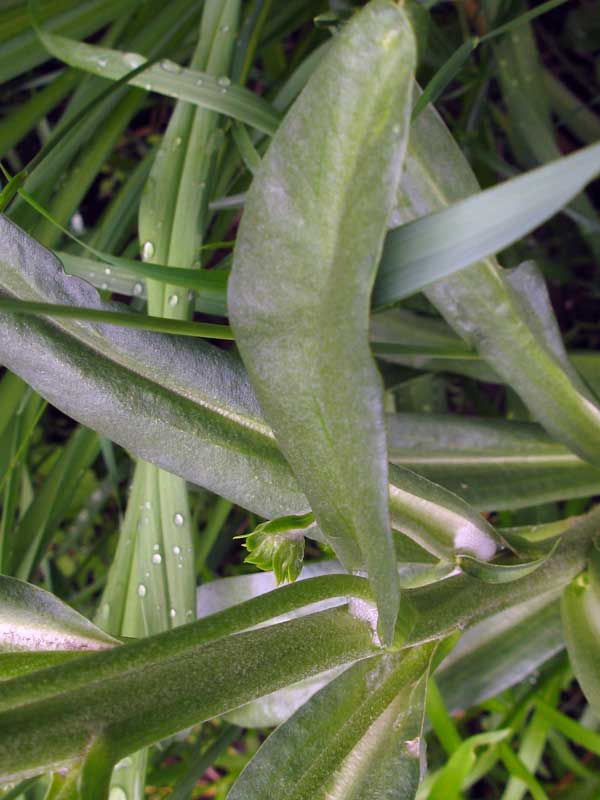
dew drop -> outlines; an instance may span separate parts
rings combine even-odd
[[[228,33],[230,29],[230,26],[226,24],[227,25],[223,25],[220,29],[221,33]]]
[[[138,586],[137,591],[138,596],[142,598],[146,596],[147,590],[146,586],[142,583],[141,582]]]
[[[133,287],[133,288],[132,292],[134,296],[138,296],[142,295],[143,291],[143,284],[140,282],[136,282]]]
[[[392,133],[397,136],[401,133],[401,129],[400,125],[394,125],[392,129]]]
[[[168,72],[176,74],[182,72],[182,67],[174,62],[166,59],[161,62],[162,69]]]
[[[108,284],[109,283],[103,282],[100,287],[103,290],[108,290]]]
[[[156,565],[160,564],[162,562],[162,558],[160,554],[155,552],[152,556],[152,563]]]
[[[225,93],[231,84],[231,80],[227,76],[223,76],[219,78],[217,82],[220,88],[222,93]]]
[[[151,510],[152,506],[151,501],[147,500],[144,503],[144,508],[148,510]]]
[[[148,240],[144,244],[142,248],[142,256],[143,260],[149,260],[154,256],[155,252],[155,248],[154,243]]]
[[[105,275],[109,276],[110,274],[111,276],[112,271],[110,267],[106,267],[104,270]]]
[[[188,609],[185,613],[185,615],[188,619],[189,618],[193,616],[193,611],[192,609]]]
[[[180,527],[184,524],[184,516],[180,512],[176,512],[173,518],[173,521],[175,525],[175,526]]]
[[[128,800],[127,795],[124,790],[120,787],[115,786],[110,789],[109,800]]]
[[[204,80],[202,78],[198,78],[200,79],[197,79],[196,84],[198,86],[202,86],[204,84]]]
[[[132,759],[129,757],[125,757],[125,758],[118,762],[115,766],[115,770],[124,769],[122,768],[130,767],[132,764]]]
[[[85,226],[82,214],[79,212],[75,212],[72,216],[70,221],[70,225],[75,234],[81,235],[85,230]]]
[[[177,556],[180,555],[181,551],[181,547],[178,545],[174,545],[172,549],[173,550],[173,554]]]
[[[174,139],[173,144],[173,148],[176,149],[180,147],[182,143],[182,137],[178,136]]]
[[[137,53],[130,52],[123,55],[123,59],[127,65],[133,69],[136,69],[142,65],[145,61],[144,57]]]
[[[157,543],[153,545],[153,549],[155,552],[159,551],[160,547],[158,543]]]
[[[176,617],[177,613],[176,609],[172,608],[171,608],[169,612],[169,615],[171,619],[174,619]]]
[[[102,68],[106,67],[108,63],[108,59],[105,57],[99,57],[97,60],[97,65],[101,68]]]
[[[178,304],[179,300],[179,296],[176,294],[172,294],[168,299],[168,303],[170,307],[174,307]]]

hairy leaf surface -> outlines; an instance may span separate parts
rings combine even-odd
[[[233,270],[229,285],[229,312],[238,345],[267,418],[310,503],[325,536],[347,568],[368,570],[380,612],[383,636],[390,637],[399,602],[396,570],[389,557],[392,550],[387,503],[387,463],[381,382],[369,350],[367,336],[370,294],[401,170],[406,143],[415,54],[412,31],[405,15],[389,1],[375,0],[348,24],[325,56],[277,132],[250,189],[236,243]]]

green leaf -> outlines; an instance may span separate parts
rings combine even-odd
[[[270,737],[245,769],[229,794],[230,800],[265,800],[272,797],[358,800],[362,798],[412,798],[419,784],[424,747],[422,740],[425,693],[430,662],[436,646],[429,644],[398,654],[388,654],[357,663],[316,694]]]
[[[480,41],[478,37],[471,37],[466,40],[462,44],[433,76],[430,80],[422,93],[418,98],[413,108],[412,115],[413,120],[417,117],[429,103],[434,103],[460,71],[478,45]]]
[[[109,737],[115,759],[201,719],[216,715],[306,677],[382,652],[374,645],[372,625],[339,608],[244,633],[248,628],[277,615],[330,597],[349,596],[369,599],[368,582],[354,576],[332,575],[291,584],[191,625],[101,653],[94,653],[44,672],[44,682],[34,675],[7,680],[0,685],[0,730],[9,746],[0,752],[0,774],[5,781],[29,770],[39,769],[80,756],[99,732]],[[566,533],[556,554],[543,567],[525,579],[508,584],[485,586],[472,579],[453,578],[407,594],[419,617],[404,646],[429,642],[475,623],[490,614],[560,589],[581,570],[591,538],[597,533],[599,511],[589,514]],[[243,660],[245,681],[239,681],[239,665]],[[38,721],[43,713],[45,725],[41,728]]]
[[[451,205],[447,208],[398,227],[388,234],[374,292],[375,307],[390,304],[424,289],[429,285],[501,250],[521,238],[557,212],[600,172],[600,145],[593,145],[564,157]]]
[[[389,458],[391,462],[406,467],[443,486],[463,498],[473,507],[483,511],[515,509],[571,497],[586,497],[600,492],[600,469],[588,464],[551,439],[539,426],[532,423],[477,417],[460,417],[455,415],[402,413],[387,416]]]
[[[563,593],[561,607],[565,639],[574,673],[588,701],[596,713],[600,713],[600,554],[595,545],[591,551],[588,571],[576,577]]]
[[[3,575],[0,578],[0,649],[2,653],[21,651],[87,650],[101,650],[113,647],[118,642],[50,593],[18,579]]]
[[[457,560],[459,565],[464,572],[486,583],[508,583],[531,574],[541,567],[554,553],[559,546],[560,540],[558,540],[547,554],[535,560],[526,562],[513,561],[512,563],[490,563],[468,556],[459,556]]]
[[[225,114],[269,134],[273,134],[279,122],[279,116],[270,105],[256,94],[240,86],[232,85],[230,79],[224,75],[218,78],[208,72],[185,68],[166,58],[158,64],[154,64],[130,81],[133,85]],[[146,60],[144,56],[137,53],[120,51],[76,41],[63,36],[40,31],[40,38],[50,54],[72,66],[111,80],[118,80],[132,70],[142,65]]]
[[[322,675],[304,680],[253,701],[227,714],[225,718],[232,723],[246,727],[263,728],[278,725],[287,719],[317,691],[339,674],[340,670],[336,668]],[[204,617],[271,591],[278,586],[273,572],[261,572],[249,575],[240,575],[215,580],[200,586],[197,591],[198,617]],[[305,565],[298,580],[302,581],[312,577],[335,574],[345,574],[344,568],[337,561],[329,560]],[[312,605],[308,608],[302,608],[270,620],[267,624],[271,624],[301,616],[311,611],[318,611],[334,607],[343,603],[343,598],[331,598]]]
[[[81,427],[75,430],[50,472],[38,490],[34,498],[5,543],[5,571],[25,580],[30,578],[44,556],[51,540],[69,508],[70,503],[83,475],[96,459],[100,449],[100,445],[97,434],[93,431]]]
[[[58,14],[52,6],[43,14],[44,24],[54,31],[75,36],[86,36],[98,30],[112,20],[125,13],[135,6],[136,0],[92,0],[91,2],[79,3],[68,9],[58,9]],[[4,83],[17,75],[24,73],[48,59],[48,55],[43,46],[38,42],[28,14],[24,8],[17,24],[3,24],[2,39],[0,46],[0,81]]]
[[[390,640],[399,605],[397,577],[391,554],[392,547],[387,505],[387,467],[381,383],[367,345],[369,297],[402,164],[405,147],[415,54],[411,29],[402,11],[385,0],[376,0],[349,22],[318,66],[276,134],[251,186],[240,227],[229,286],[230,318],[243,359],[266,416],[307,497],[324,534],[348,568],[367,568],[380,611],[382,638]]]
[[[239,503],[265,517],[308,512],[308,505],[259,412],[257,401],[237,358],[202,342],[119,329],[115,326],[88,325],[70,320],[49,322],[35,319],[16,322],[14,317],[0,316],[0,361],[10,366],[62,410],[139,455]],[[42,247],[5,218],[0,218],[0,288],[3,293],[29,301],[60,302],[112,311],[113,305],[100,303],[96,291],[87,284],[64,275],[58,262]]]
[[[538,53],[534,31],[529,24],[523,24],[493,46],[502,94],[508,110],[508,133],[518,159],[525,167],[536,163],[543,164],[561,157],[561,151],[557,142],[540,57]],[[571,207],[581,231],[596,258],[600,257],[600,240],[592,231],[593,225],[599,221],[593,206],[584,193],[572,200]],[[527,9],[527,3],[518,2],[516,8]]]
[[[371,626],[338,608],[265,628],[222,638],[231,625],[223,626],[224,618],[234,619],[245,628],[252,618],[238,608],[212,618],[103,653],[93,654],[45,671],[43,683],[35,673],[0,683],[0,730],[7,745],[0,754],[0,775],[4,781],[29,771],[39,770],[80,757],[100,734],[108,741],[113,761],[185,727],[218,714],[291,682],[375,653]],[[284,606],[258,598],[251,606],[283,610]],[[307,588],[310,582],[305,581],[277,591],[287,591]],[[239,664],[244,663],[244,681],[239,681]],[[44,713],[44,727],[39,726],[40,713]],[[8,733],[19,730],[18,738]]]
[[[97,288],[135,297],[145,297],[145,289],[142,279],[149,278],[173,285],[196,290],[197,294],[195,305],[196,310],[219,316],[227,316],[226,295],[228,272],[221,270],[193,270],[170,267],[126,259],[112,258],[103,261],[74,255],[64,252],[54,252],[62,264],[66,273],[83,279]]]
[[[95,308],[47,303],[39,303],[0,298],[0,311],[16,315],[42,315],[54,318],[63,318],[101,323],[140,330],[166,333],[183,336],[231,340],[233,336],[228,326],[209,323],[190,322],[115,310],[111,311]],[[118,304],[113,304],[114,309],[119,308]]]
[[[459,554],[468,554],[484,561],[493,558],[498,548],[504,544],[500,535],[484,518],[470,507],[461,497],[405,468],[390,464],[390,516],[393,528],[407,534],[422,547],[442,559],[450,559]]]
[[[55,405],[143,458],[222,495],[267,518],[306,513],[310,508],[260,411],[259,405],[237,357],[197,339],[192,346],[183,339],[122,330],[114,326],[89,325],[68,319],[50,322],[39,320],[15,321],[0,317],[0,357]],[[55,258],[6,219],[0,217],[0,290],[28,301],[56,301],[112,312],[114,305],[100,303],[93,287],[64,275]],[[431,540],[444,554],[453,553],[456,531],[463,526],[487,543],[487,553],[494,536],[492,527],[455,496],[398,467],[390,472],[390,510],[410,535],[417,524],[420,538],[427,533],[427,518],[434,512]],[[422,494],[431,498],[424,510]]]
[[[506,740],[512,733],[509,728],[501,730],[478,734],[464,740],[445,765],[439,772],[432,786],[428,796],[429,800],[458,800],[464,782],[475,763],[475,750],[479,747],[495,744]]]
[[[415,613],[415,621],[406,640],[406,644],[415,644],[448,635],[457,626],[464,628],[473,625],[489,616],[536,597],[554,600],[560,592],[585,566],[587,550],[596,530],[600,514],[599,508],[577,521],[564,535],[554,555],[536,571],[525,577],[510,583],[498,584],[487,584],[462,574],[419,589],[407,591],[404,598]]]
[[[452,326],[494,369],[520,396],[533,415],[553,436],[591,463],[598,463],[600,448],[600,411],[586,386],[569,367],[543,281],[529,265],[510,273],[504,273],[493,259],[488,258],[437,281],[426,290],[426,295]],[[406,163],[406,178],[400,185],[396,215],[397,222],[414,220],[426,211],[437,211],[478,191],[477,183],[464,157],[441,120],[432,108],[427,107],[412,126]],[[585,183],[588,176],[581,173],[581,167],[592,168],[600,158],[600,146],[593,146],[541,170],[551,170],[549,184],[554,187],[553,169],[565,176],[561,186],[544,190],[538,181],[531,197],[532,209],[560,196],[570,178],[562,172],[567,162],[577,175],[577,182]],[[450,241],[479,230],[480,226],[464,225],[447,231]],[[494,190],[501,193],[513,191],[509,183]],[[491,217],[484,216],[477,219],[496,221],[495,210],[490,206]],[[526,181],[532,176],[522,176],[518,181]],[[521,221],[514,218],[515,231]],[[507,221],[512,211],[505,209]],[[516,208],[523,199],[515,198]],[[523,209],[523,218],[529,214],[528,209]]]
[[[547,721],[550,725],[576,744],[589,750],[590,752],[600,756],[600,735],[579,723],[575,720],[551,707],[541,700],[536,700],[536,709]]]

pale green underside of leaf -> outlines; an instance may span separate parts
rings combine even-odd
[[[382,386],[368,347],[367,332],[371,289],[401,170],[406,143],[415,54],[411,29],[403,13],[386,0],[375,0],[350,21],[328,51],[276,133],[251,185],[237,238],[228,294],[230,317],[239,349],[266,416],[308,499],[325,536],[347,568],[367,569],[376,596],[384,635],[389,638],[398,609],[398,582],[390,556],[392,548],[387,505],[387,473]]]
[[[99,650],[113,647],[117,641],[92,624],[84,617],[70,608],[51,593],[12,577],[1,575],[0,580],[0,652],[28,651],[81,650]]]
[[[239,778],[229,796],[233,800],[263,800],[275,796],[299,800],[308,796],[324,800],[359,800],[367,796],[376,800],[413,797],[420,780],[425,693],[428,668],[435,646],[429,644],[398,654],[389,654],[355,664],[316,694],[269,738]]]

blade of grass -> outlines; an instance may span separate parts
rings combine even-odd
[[[233,333],[228,326],[209,323],[189,322],[127,312],[115,311],[106,311],[97,309],[49,303],[39,303],[15,300],[0,296],[0,310],[10,314],[39,315],[83,321],[88,321],[116,325],[128,328],[186,336],[229,340],[233,340]]]

